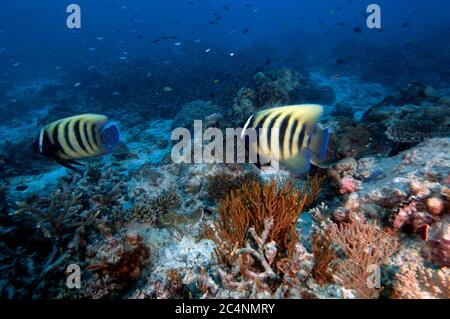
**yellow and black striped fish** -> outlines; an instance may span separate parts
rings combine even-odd
[[[109,125],[107,117],[103,115],[91,114],[83,114],[58,120],[48,124],[41,129],[33,146],[35,151],[53,159],[65,167],[79,171],[71,165],[84,165],[74,159],[103,155],[109,153],[116,147],[119,142],[119,129],[114,125]]]
[[[287,167],[294,170],[299,173],[309,172],[310,168],[310,163],[316,164],[323,160],[326,153],[329,137],[329,130],[319,128],[317,124],[319,117],[323,114],[323,109],[322,105],[308,104],[272,108],[258,112],[250,117],[246,123],[242,132],[243,137],[247,128],[252,128],[256,130],[257,139],[253,142],[251,146],[258,156],[266,162],[270,160],[275,160]]]

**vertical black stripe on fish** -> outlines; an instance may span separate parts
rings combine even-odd
[[[287,131],[288,125],[291,118],[290,114],[287,114],[282,121],[279,130],[279,140],[280,152],[282,159],[285,155],[284,142]],[[288,153],[286,157],[290,155]]]
[[[63,129],[64,131],[64,139],[69,149],[70,149],[74,152],[78,153],[79,152],[75,149],[70,140],[70,121],[66,122],[65,121]]]
[[[298,141],[298,149],[300,153],[302,150],[302,144],[303,144],[306,133],[306,124],[303,124],[301,130]]]
[[[295,119],[291,130],[289,133],[289,140],[288,144],[290,148],[290,155],[292,156],[294,153],[294,148],[295,150],[294,143],[294,135],[300,123],[301,122],[297,119]]]
[[[265,114],[258,123],[256,127],[255,128],[257,139],[257,149],[260,149],[260,142],[261,140],[260,131],[263,127],[263,124],[266,120],[270,114]]]
[[[53,143],[56,149],[66,155],[67,155],[59,140],[58,131],[59,131],[59,127],[61,124],[61,122],[60,122],[53,127],[53,131],[51,133],[53,141]]]
[[[88,123],[87,121],[83,121],[82,124],[83,128],[84,136],[87,142],[87,143],[91,150],[92,151],[88,153],[91,153],[95,151],[95,150],[91,142],[90,135],[88,131]]]
[[[83,142],[82,135],[81,137],[81,132],[80,121],[82,120],[76,120],[74,124],[74,131],[76,139],[78,143],[81,148],[85,153],[89,153],[86,147]]]
[[[268,148],[271,152],[272,150],[271,139],[272,135],[272,131],[276,122],[281,115],[282,117],[282,113],[279,114],[278,114],[273,118],[272,118],[268,124],[263,127],[267,127],[267,142]],[[280,128],[276,128],[274,129],[278,129]],[[267,120],[266,121],[267,123]],[[281,150],[281,147],[280,148]]]
[[[97,138],[97,134],[96,130],[97,128],[97,124],[93,124],[92,126],[91,133],[93,140],[93,142],[96,147],[100,147],[100,146],[99,142]]]

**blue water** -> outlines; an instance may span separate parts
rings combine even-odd
[[[65,9],[69,2],[50,0],[43,3],[28,1],[15,1],[3,5],[0,14],[0,48],[5,48],[1,54],[0,67],[2,81],[29,74],[54,76],[56,66],[67,68],[76,65],[94,65],[105,60],[117,60],[126,50],[129,59],[149,58],[177,59],[178,63],[203,64],[225,59],[223,69],[228,68],[227,64],[242,64],[241,58],[254,48],[271,49],[281,56],[298,56],[298,59],[311,58],[317,63],[326,61],[336,56],[336,50],[358,50],[350,59],[364,59],[364,46],[382,47],[394,43],[405,43],[412,41],[426,45],[435,42],[442,46],[448,46],[449,26],[448,17],[450,5],[446,0],[414,1],[377,1],[382,10],[382,27],[386,32],[365,29],[365,13],[370,1],[307,1],[303,0],[279,1],[275,4],[271,0],[251,1],[105,1],[77,1],[82,10],[80,30],[70,30],[64,25],[68,14]],[[152,40],[165,35],[175,35],[178,39],[152,44]],[[214,25],[209,24],[215,13],[221,16],[219,23]],[[356,26],[362,27],[364,34],[356,34],[351,30]],[[203,54],[208,47],[212,49],[211,54]],[[227,58],[228,53],[236,53],[233,58]],[[12,67],[13,63],[21,63],[20,67]],[[175,42],[181,42],[181,46],[173,47]],[[407,21],[411,26],[402,28]],[[248,33],[242,34],[247,27]],[[346,23],[342,27],[337,23]],[[100,36],[104,40],[96,40]]]

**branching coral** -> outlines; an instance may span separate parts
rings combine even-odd
[[[312,237],[312,249],[315,261],[313,271],[312,269],[312,274],[314,278],[319,285],[327,284],[333,282],[333,276],[335,272],[337,267],[336,263],[334,263],[336,255],[332,247],[333,239],[331,235],[329,229],[323,234],[318,233],[320,232],[315,232]]]
[[[290,257],[275,261],[278,249],[275,241],[269,241],[270,232],[274,226],[274,220],[269,217],[264,220],[264,229],[260,235],[257,234],[255,228],[251,227],[249,231],[251,239],[246,242],[246,246],[235,250],[232,254],[236,257],[236,261],[233,265],[230,271],[226,271],[219,265],[217,271],[223,285],[225,289],[219,297],[264,298],[272,297],[277,298],[285,298],[289,297],[302,298],[303,288],[302,283],[309,277],[312,267],[312,256],[306,252],[305,248],[298,242],[295,245],[294,253]],[[213,282],[204,273],[200,278],[204,291],[204,296],[211,296],[210,294],[218,290],[217,285]]]
[[[62,236],[68,232],[79,227],[93,223],[96,217],[96,214],[92,212],[86,216],[80,217],[80,211],[84,208],[80,204],[82,194],[77,194],[69,193],[60,189],[57,189],[52,196],[48,211],[44,211],[38,208],[24,202],[17,203],[18,208],[15,213],[20,214],[29,213],[36,221],[37,228],[48,238],[53,238],[57,244],[58,244]]]
[[[445,267],[438,270],[436,270],[420,267],[414,263],[405,263],[400,269],[395,278],[395,282],[393,288],[394,292],[392,297],[398,299],[427,299],[431,298],[436,299],[450,299],[450,269]]]
[[[249,231],[257,245],[256,249],[251,247],[250,243],[247,242],[246,247],[237,249],[232,253],[240,261],[234,264],[231,272],[227,273],[220,268],[218,268],[219,275],[225,288],[241,291],[253,291],[254,294],[257,291],[269,291],[269,287],[267,285],[267,280],[272,279],[276,279],[277,277],[271,266],[277,253],[276,245],[274,241],[267,242],[271,230],[273,226],[273,219],[267,218],[264,223],[265,227],[260,237],[252,226]],[[250,270],[250,265],[255,261],[257,261],[262,270],[258,272]],[[241,273],[246,280],[240,281],[236,281],[236,277]],[[251,259],[245,258],[251,255]]]
[[[245,184],[239,189],[232,192],[219,202],[218,215],[213,228],[209,230],[210,236],[218,245],[217,253],[221,261],[227,264],[233,264],[235,250],[245,245],[245,239],[249,229],[253,227],[258,234],[264,232],[264,219],[269,218],[273,220],[273,224],[268,235],[269,241],[273,241],[279,246],[278,253],[281,258],[293,254],[298,240],[296,225],[298,218],[304,207],[311,204],[317,197],[320,190],[321,183],[319,177],[311,178],[299,189],[294,188],[291,182],[287,181],[280,186],[273,180],[262,185],[258,182],[254,181]]]
[[[365,223],[360,220],[352,219],[350,223],[346,224],[334,225],[331,229],[331,235],[334,241],[344,250],[346,258],[344,262],[339,266],[335,275],[335,280],[339,283],[348,288],[355,290],[359,298],[378,298],[381,287],[371,287],[368,283],[368,279],[371,267],[378,267],[388,262],[391,256],[397,248],[397,243],[396,239],[378,229],[374,223]]]

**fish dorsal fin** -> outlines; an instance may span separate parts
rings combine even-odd
[[[252,119],[254,116],[255,115],[251,115],[245,124],[242,130],[241,135],[241,139],[244,138],[246,129],[247,129],[250,124]]]

